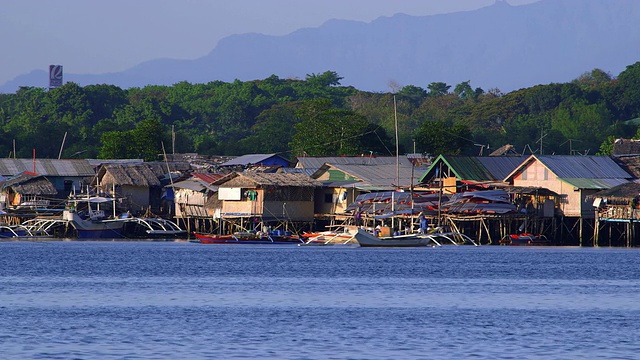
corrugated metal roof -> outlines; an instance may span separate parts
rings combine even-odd
[[[608,156],[575,156],[551,155],[547,156],[543,155],[541,156],[534,156],[548,168],[553,173],[559,178],[568,179],[628,179],[633,177],[626,172]]]
[[[589,178],[591,179],[583,178],[558,178],[561,180],[571,185],[575,188],[580,189],[591,189],[600,190],[609,189],[616,186],[630,182],[626,179],[620,178],[609,178],[601,179]]]
[[[199,179],[208,184],[210,184],[216,181],[225,176],[226,175],[220,174],[210,174],[198,173],[194,173],[191,175]]]
[[[188,189],[193,191],[202,192],[206,190],[217,191],[218,187],[216,186],[209,185],[201,179],[196,178],[180,181],[168,186],[179,189]]]
[[[362,182],[357,181],[321,181],[323,187],[332,188],[351,188],[358,187],[356,186]]]
[[[338,165],[334,164],[330,166],[341,171],[375,187],[382,187],[386,188],[396,186],[407,187],[411,185],[411,177],[412,167],[410,161],[407,165],[400,165],[398,169],[399,177],[396,171],[396,164],[372,165]],[[417,184],[419,176],[424,172],[424,168],[415,167],[413,171],[413,184]]]
[[[275,154],[249,154],[241,156],[221,164],[219,165],[222,166],[244,165],[253,164],[259,164],[273,157],[279,157],[285,160],[285,158],[279,155],[274,153]]]
[[[95,169],[87,160],[83,159],[35,159],[35,172],[40,175],[52,177],[58,176],[77,177],[86,177],[95,175]],[[25,171],[33,171],[33,164],[34,160],[30,159],[0,159],[0,175],[7,176],[13,176],[21,173]]]
[[[297,157],[298,162],[295,168],[302,168],[319,169],[326,163],[333,165],[396,165],[396,157],[392,156],[387,157],[365,156],[352,156],[348,157]],[[400,165],[411,166],[411,161],[405,156],[401,156],[397,159]]]
[[[102,165],[105,164],[140,164],[144,162],[144,160],[142,159],[84,159],[91,165],[95,168],[97,168]]]
[[[485,181],[491,181],[496,180],[495,178],[477,157],[447,157],[443,159],[456,174],[458,178],[462,180]]]
[[[296,168],[290,168],[282,167],[277,170],[278,173],[287,173],[292,174],[296,173],[299,174],[303,174],[310,177],[317,169]]]
[[[493,181],[497,180],[485,166],[477,157],[459,156],[446,156],[440,155],[420,178],[419,181],[424,182],[436,176],[436,173],[439,168],[441,163],[448,167],[451,172],[460,180],[483,181]],[[443,169],[444,172],[447,169]]]
[[[528,158],[525,156],[492,156],[488,157],[477,157],[478,161],[479,161],[483,164],[490,174],[492,174],[495,180],[501,181],[507,177],[511,172],[524,162]]]

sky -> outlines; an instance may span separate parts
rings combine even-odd
[[[0,0],[0,31],[2,35],[0,55],[0,85],[21,75],[36,70],[48,71],[49,64],[62,64],[65,73],[84,74],[97,74],[123,71],[145,61],[161,58],[182,59],[196,59],[212,51],[220,39],[236,34],[255,33],[278,36],[285,35],[301,28],[317,27],[331,19],[352,20],[370,22],[382,16],[391,16],[398,13],[419,16],[473,10],[493,4],[497,0],[55,0]],[[532,3],[540,0],[503,0],[514,6]]]

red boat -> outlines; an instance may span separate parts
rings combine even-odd
[[[194,232],[194,236],[203,244],[297,244],[304,243],[302,239],[299,236],[278,232],[260,234],[247,232],[235,233],[231,235],[226,235],[206,234]]]
[[[536,235],[528,233],[521,233],[519,234],[513,234],[505,236],[505,238],[500,241],[501,245],[523,246],[542,245],[549,245],[552,243],[543,235]]]

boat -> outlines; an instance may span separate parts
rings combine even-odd
[[[435,246],[435,244],[432,240],[432,238],[423,234],[416,234],[393,236],[378,237],[367,231],[359,228],[355,236],[355,237],[361,247],[410,247],[431,246]]]
[[[339,245],[347,245],[357,243],[355,239],[355,226],[347,226],[341,231],[333,230],[309,233],[305,233],[300,236],[303,238],[303,244],[299,244],[299,246],[316,246]]]
[[[467,236],[463,234],[455,232],[444,232],[422,233],[379,237],[363,229],[358,229],[355,237],[361,247],[418,247],[429,246],[433,247],[448,244],[458,245],[460,241],[464,243],[468,242],[476,246],[478,246],[474,241]]]
[[[283,245],[300,244],[305,243],[299,236],[275,231],[274,232],[261,234],[256,232],[237,232],[233,234],[218,235],[214,234],[209,234],[194,232],[194,236],[203,244],[279,244]]]
[[[28,226],[22,225],[12,225],[0,224],[0,239],[7,239],[18,240],[23,239],[27,240],[32,239],[43,239],[53,237],[45,231],[40,231],[33,229]]]
[[[126,217],[123,231],[123,235],[127,237],[148,238],[167,238],[186,237],[187,231],[180,228],[176,223],[169,220],[157,217]]]
[[[102,210],[96,210],[88,208],[85,218],[76,212],[74,207],[64,209],[63,213],[62,220],[67,222],[77,231],[77,237],[81,239],[92,238],[124,238],[123,231],[125,223],[129,221],[129,219],[115,218],[108,218]]]
[[[551,243],[547,237],[543,235],[537,235],[529,233],[521,233],[519,234],[511,234],[506,236],[499,241],[500,245],[513,246],[537,246],[550,245]]]

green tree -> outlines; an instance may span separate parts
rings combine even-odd
[[[443,82],[434,82],[429,84],[427,87],[429,91],[428,95],[433,97],[442,96],[448,94],[449,90],[452,87]]]
[[[324,156],[355,155],[367,151],[366,141],[366,131],[370,124],[364,117],[351,111],[334,108],[329,100],[323,99],[304,102],[296,115],[301,121],[295,125],[296,132],[290,144],[293,154],[297,155]]]
[[[464,153],[466,148],[467,150],[474,142],[470,139],[471,135],[470,129],[465,124],[451,124],[444,121],[425,121],[416,132],[416,142],[421,149],[432,155],[436,156],[440,154],[447,155],[459,155]]]
[[[634,118],[640,116],[640,61],[632,65],[626,67],[624,71],[619,74],[618,79],[619,86],[621,93],[620,92],[619,106],[627,118]]]

